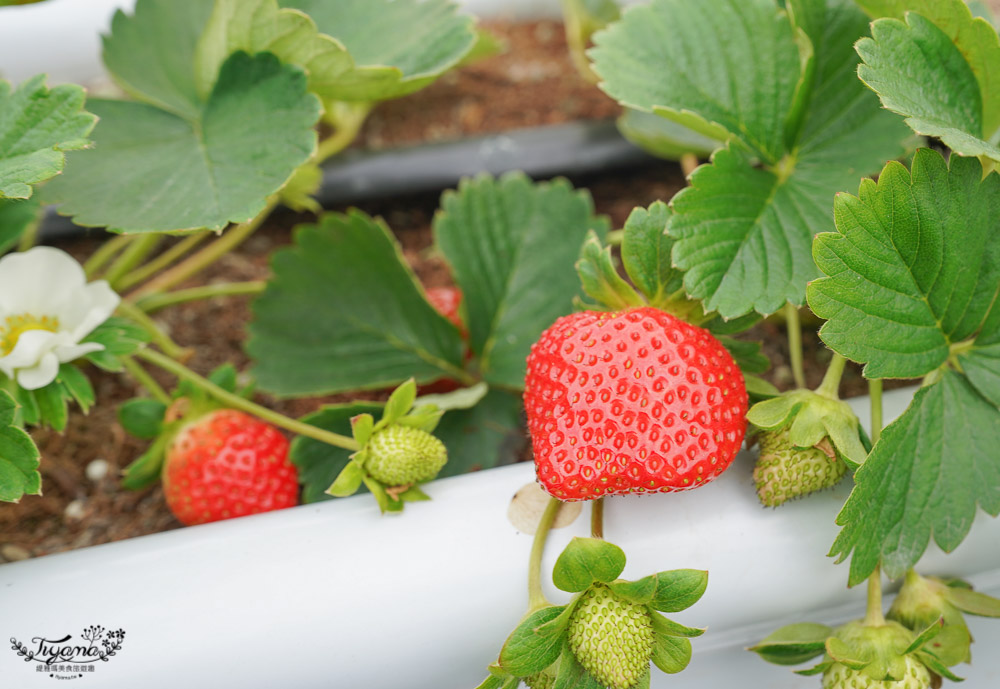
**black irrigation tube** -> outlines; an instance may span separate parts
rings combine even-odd
[[[499,134],[378,151],[349,150],[324,164],[323,179],[316,199],[325,207],[343,204],[440,190],[456,186],[460,178],[484,172],[496,175],[513,170],[522,170],[531,177],[543,179],[559,175],[576,176],[646,165],[659,161],[622,138],[612,120],[572,123],[514,130]],[[79,236],[87,231],[49,208],[41,228],[41,240],[51,241]]]

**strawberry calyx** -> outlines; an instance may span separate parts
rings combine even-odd
[[[361,414],[351,419],[353,436],[360,447],[334,481],[326,493],[338,497],[353,495],[363,483],[375,497],[381,512],[400,512],[406,503],[431,499],[418,486],[435,478],[447,461],[447,452],[443,443],[432,434],[444,411],[433,403],[417,403],[417,385],[411,378],[394,390],[386,404],[381,418],[377,423],[371,414]]]

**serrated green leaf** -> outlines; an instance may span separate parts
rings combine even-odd
[[[543,670],[552,664],[559,656],[563,646],[563,638],[569,622],[569,615],[562,615],[568,606],[550,606],[537,611],[528,616],[510,635],[504,644],[500,654],[500,667],[516,676],[526,676]]]
[[[950,589],[947,595],[949,601],[964,612],[980,616],[1000,618],[1000,599],[966,588],[956,588]]]
[[[680,672],[686,668],[691,658],[691,642],[686,638],[663,635],[655,635],[654,640],[653,651],[651,660],[663,673],[674,674]]]
[[[8,199],[0,199],[0,256],[16,246],[25,230],[39,220],[41,206],[36,198],[26,200]]]
[[[880,562],[889,578],[899,578],[920,559],[931,537],[944,552],[950,552],[962,542],[970,527],[978,506],[991,515],[1000,514],[1000,464],[997,460],[997,449],[1000,445],[1000,409],[990,404],[959,374],[948,369],[937,384],[920,389],[903,415],[885,429],[866,461],[855,474],[855,487],[836,521],[842,528],[830,552],[842,560],[852,553],[849,582],[852,586],[865,580]]]
[[[45,85],[45,75],[40,75],[27,80],[13,91],[9,82],[0,79],[0,199],[9,198],[26,199],[32,196],[32,185],[50,179],[62,171],[65,161],[64,152],[81,149],[89,145],[88,137],[96,121],[94,115],[82,110],[85,97],[84,89],[75,85],[63,85],[48,89]]]
[[[309,158],[316,146],[315,123],[321,110],[317,98],[306,91],[306,77],[298,68],[281,64],[273,55],[263,53],[253,56],[239,51],[226,60],[210,97],[192,120],[144,103],[92,99],[88,106],[102,119],[94,132],[95,150],[74,156],[70,170],[46,186],[44,198],[48,202],[62,204],[59,211],[83,226],[107,226],[121,232],[167,231],[206,228],[220,231],[229,223],[250,220],[265,206],[268,196],[278,191],[298,167]],[[123,168],[131,173],[122,177]]]
[[[163,423],[166,411],[166,405],[157,400],[146,398],[137,398],[126,401],[118,407],[118,421],[126,431],[137,438],[153,438],[159,435],[163,428]]]
[[[946,362],[952,345],[971,337],[982,327],[1000,283],[1000,244],[992,240],[995,235],[993,219],[1000,210],[1000,177],[992,174],[983,180],[979,160],[953,157],[949,167],[940,154],[926,148],[915,155],[911,173],[897,163],[888,163],[877,184],[869,179],[862,183],[858,197],[838,195],[835,211],[837,232],[817,236],[814,253],[817,265],[829,276],[809,285],[809,304],[816,314],[828,320],[819,332],[830,348],[855,361],[865,363],[864,374],[869,378],[922,376]]]
[[[61,364],[56,380],[62,385],[65,396],[75,401],[83,413],[87,414],[96,401],[95,392],[88,378],[74,364]]]
[[[650,5],[633,8],[620,21],[594,36],[595,48],[590,52],[595,70],[602,79],[602,89],[626,106],[657,113],[713,139],[737,138],[766,162],[777,162],[784,152],[784,118],[790,109],[799,75],[799,55],[792,26],[771,0],[721,0],[693,3],[682,0],[654,0]]]
[[[122,487],[129,490],[141,490],[155,484],[160,478],[165,457],[165,451],[171,439],[167,434],[157,437],[147,450],[125,468],[121,482]]]
[[[357,461],[349,461],[326,491],[330,495],[336,497],[347,497],[357,492],[361,485],[366,472]]]
[[[302,502],[309,503],[333,499],[326,492],[351,459],[353,452],[302,436],[296,436],[290,446],[289,458],[298,470],[299,482],[303,485]],[[328,431],[344,435],[351,434],[351,418],[366,414],[372,415],[381,414],[382,405],[368,402],[357,402],[350,404],[325,406],[318,411],[303,417],[301,421]]]
[[[465,298],[471,350],[480,356],[480,367],[486,382],[514,389],[523,388],[526,358],[531,345],[554,320],[573,311],[573,298],[579,294],[579,282],[572,265],[589,230],[595,230],[602,239],[607,229],[607,219],[593,216],[593,204],[587,192],[576,191],[564,180],[534,184],[522,173],[510,173],[496,180],[485,175],[461,182],[457,192],[445,192],[434,226],[436,241],[448,261]]]
[[[732,356],[735,362],[744,373],[764,373],[771,367],[770,359],[761,351],[762,343],[746,341],[724,336],[717,336],[717,338]]]
[[[655,156],[669,160],[678,160],[686,154],[694,154],[700,157],[706,157],[723,143],[718,140],[707,137],[665,117],[632,108],[626,108],[624,114],[617,119],[616,124],[621,134],[629,141]]]
[[[574,537],[558,557],[553,572],[553,583],[559,589],[568,592],[582,592],[595,582],[610,582],[616,579],[624,569],[626,558],[621,548],[601,539]]]
[[[105,349],[89,353],[83,357],[100,368],[109,371],[120,372],[123,368],[120,358],[132,354],[149,342],[150,336],[145,330],[130,320],[118,317],[111,317],[92,331],[81,342],[95,342],[103,345]]]
[[[444,376],[461,377],[463,344],[456,329],[425,300],[415,277],[403,258],[398,244],[383,224],[356,210],[346,215],[328,214],[316,225],[299,226],[293,247],[276,252],[272,258],[273,277],[253,305],[254,316],[246,349],[255,363],[254,372],[261,388],[280,395],[321,394],[354,389],[376,389],[395,385],[413,376],[418,382],[428,382]]]
[[[40,454],[30,436],[22,429],[13,425],[18,405],[6,391],[0,390],[0,501],[17,502],[25,494],[41,495],[41,477],[38,471]]]
[[[985,20],[975,18],[962,0],[907,0],[893,3],[866,3],[879,14],[890,18],[878,19],[872,26],[872,38],[859,42],[857,49],[865,63],[859,68],[859,77],[879,95],[885,108],[906,116],[909,125],[918,133],[938,137],[961,155],[984,155],[1000,161],[997,139],[1000,132],[1000,76],[995,67],[1000,57],[1000,40],[994,27]]]
[[[646,296],[652,306],[659,306],[682,288],[683,278],[682,273],[674,268],[671,261],[671,251],[675,240],[667,234],[666,228],[671,211],[667,204],[657,200],[646,209],[640,207],[633,209],[625,223],[621,251],[622,261],[628,275],[637,288]]]
[[[643,305],[642,299],[631,286],[618,273],[609,247],[604,247],[594,232],[590,232],[582,247],[580,257],[575,266],[586,295],[609,310],[622,310]]]
[[[749,649],[762,657],[765,661],[780,665],[797,665],[825,653],[825,640],[835,631],[826,625],[811,623],[797,623],[780,628]]]
[[[689,608],[701,598],[707,588],[708,578],[708,571],[689,569],[679,569],[660,572],[655,575],[657,582],[657,589],[653,599],[649,604],[653,609],[663,612],[678,612]]]
[[[982,329],[970,348],[958,354],[956,363],[982,395],[996,406],[1000,407],[1000,299],[995,298],[990,313],[985,318]]]
[[[350,101],[373,101],[394,98],[419,90],[459,63],[473,48],[477,40],[472,18],[458,13],[455,5],[445,0],[336,0],[281,0],[281,5],[301,10],[312,18],[322,33],[333,37],[345,45],[355,64],[355,69],[338,77],[328,97]]]

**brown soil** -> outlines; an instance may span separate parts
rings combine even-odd
[[[73,414],[66,433],[33,432],[42,453],[43,497],[27,496],[19,504],[0,506],[0,562],[43,555],[180,527],[167,509],[159,487],[136,493],[119,488],[117,478],[124,467],[143,451],[145,442],[127,436],[116,421],[116,405],[138,393],[127,377],[94,372],[92,376],[99,404],[88,416]],[[545,21],[519,25],[495,23],[489,27],[512,46],[507,54],[477,63],[409,98],[377,108],[362,135],[363,144],[373,148],[585,118],[613,117],[618,108],[595,88],[578,77],[568,58],[560,24]],[[189,366],[204,374],[227,360],[243,370],[249,362],[241,349],[250,315],[247,298],[228,298],[189,304],[162,311],[156,318],[177,342],[196,349]],[[575,185],[590,188],[598,212],[609,215],[615,227],[621,227],[632,207],[670,198],[683,186],[683,177],[676,165],[664,163],[635,171],[574,180]],[[384,217],[400,238],[406,258],[427,286],[448,285],[450,278],[444,262],[428,250],[431,244],[430,224],[439,199],[436,194],[361,204],[364,211]],[[312,217],[282,210],[275,213],[269,224],[236,251],[222,259],[204,279],[209,282],[260,279],[268,276],[268,255],[290,240],[289,228]],[[764,322],[746,336],[762,340],[774,366],[768,377],[781,388],[791,387],[784,332],[779,322]],[[808,385],[817,386],[830,356],[807,326],[805,339]],[[284,413],[298,417],[326,402],[345,400],[346,396],[280,402],[263,396],[258,400]],[[856,370],[849,368],[843,387],[849,395],[865,393],[865,384]],[[85,239],[63,246],[80,259],[97,247],[97,239]],[[87,478],[86,467],[99,458],[109,463],[106,476],[94,480]],[[163,386],[173,385],[169,376],[157,376]]]

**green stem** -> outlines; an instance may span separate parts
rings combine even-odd
[[[120,290],[119,282],[123,276],[144,261],[156,248],[164,237],[158,233],[147,233],[141,235],[125,249],[109,267],[104,277],[116,290]]]
[[[352,451],[357,451],[361,448],[353,438],[330,432],[288,417],[228,391],[199,375],[182,364],[154,350],[146,349],[138,351],[136,356],[196,385],[217,400],[232,408],[246,412],[272,424],[297,434],[311,438],[338,447]]]
[[[167,355],[176,359],[185,359],[190,355],[191,351],[178,345],[143,311],[130,302],[122,301],[119,305],[117,310],[124,316],[132,320],[145,329],[150,336],[153,343],[160,347]]]
[[[529,577],[528,581],[529,601],[529,614],[548,605],[549,604],[541,588],[541,563],[546,541],[557,514],[562,505],[560,501],[554,498],[550,498],[536,529],[529,559]]]
[[[152,277],[178,260],[212,235],[209,231],[202,231],[191,235],[178,242],[152,260],[126,274],[118,281],[119,290],[126,290]]]
[[[877,566],[871,575],[868,580],[867,597],[867,606],[864,624],[870,627],[885,625],[885,620],[882,609],[882,600],[881,577],[880,567]]]
[[[606,238],[606,242],[608,246],[619,246],[623,243],[624,235],[624,229],[619,230],[613,230],[607,233]]]
[[[166,392],[152,377],[149,373],[130,357],[124,357],[122,360],[123,365],[128,373],[132,376],[134,380],[147,389],[154,398],[167,406],[171,405],[172,400]]]
[[[225,283],[214,284],[169,292],[152,294],[138,300],[135,305],[147,313],[152,313],[166,307],[186,302],[224,296],[236,296],[260,294],[266,287],[267,281],[246,281],[248,282]]]
[[[273,195],[259,214],[250,220],[224,232],[221,237],[180,263],[167,270],[128,296],[131,301],[152,293],[166,291],[195,275],[238,246],[258,229],[278,204],[279,196]]]
[[[839,389],[847,359],[840,354],[834,353],[820,386],[816,390],[817,393],[831,399],[839,399]]]
[[[591,516],[591,537],[597,539],[603,539],[604,497],[592,501]]]
[[[802,389],[806,386],[804,371],[800,314],[797,306],[788,301],[785,306],[786,323],[791,365],[794,382],[797,388]]]
[[[319,144],[316,152],[313,157],[313,161],[318,164],[344,150],[354,141],[361,129],[371,108],[371,104],[362,104],[344,108],[340,110],[334,118],[336,128],[333,134],[325,139]]]
[[[689,178],[700,164],[697,156],[693,153],[685,153],[680,158],[679,163],[685,178]]]
[[[879,439],[883,425],[883,403],[882,399],[883,385],[882,379],[869,380],[869,388],[871,411],[870,409],[871,432],[871,438],[873,445]]]
[[[118,235],[104,242],[89,258],[84,264],[85,273],[88,278],[92,278],[116,255],[138,237],[135,235]]]
[[[42,217],[42,209],[39,208],[34,219],[23,230],[18,243],[18,251],[26,251],[31,248],[37,243]]]

